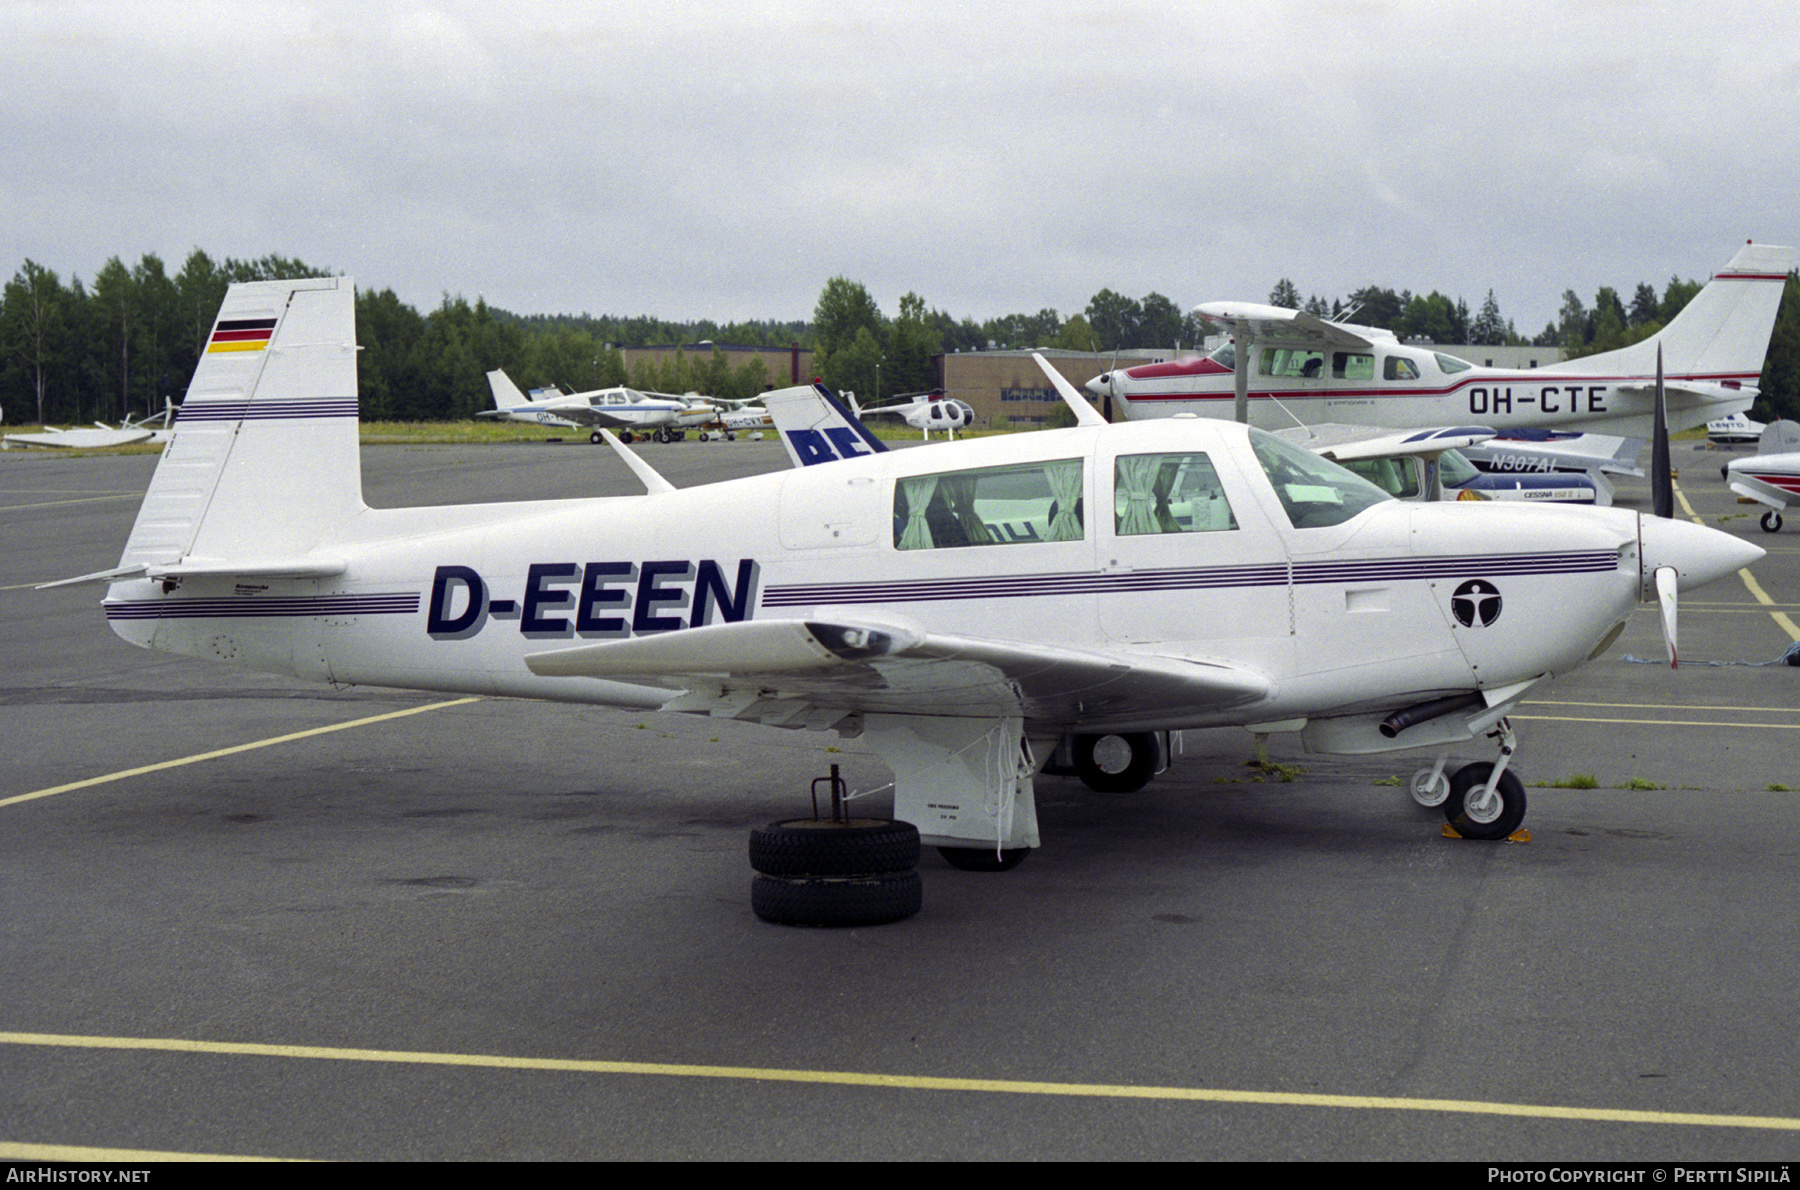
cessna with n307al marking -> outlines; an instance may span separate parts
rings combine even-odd
[[[1091,408],[1077,427],[932,445],[678,490],[644,469],[645,496],[393,509],[367,508],[360,487],[353,283],[346,277],[233,285],[218,318],[261,331],[254,350],[206,351],[117,568],[74,580],[109,584],[102,606],[112,630],[133,644],[321,681],[661,709],[860,736],[895,775],[894,814],[960,865],[1008,867],[1040,843],[1033,779],[1058,737],[1143,739],[1160,730],[1214,726],[1298,732],[1309,750],[1350,754],[1428,747],[1440,754],[1422,787],[1464,836],[1507,836],[1524,815],[1524,787],[1505,767],[1515,739],[1506,717],[1528,690],[1599,655],[1642,599],[1706,583],[1759,559],[1763,551],[1718,530],[1611,509],[1401,503],[1321,457],[1246,426],[1199,417],[1107,426]],[[1449,746],[1495,733],[1499,757],[1443,775]]]
[[[1110,401],[1128,419],[1165,417],[1182,412],[1240,420],[1272,430],[1299,423],[1349,423],[1399,429],[1476,423],[1501,430],[1523,427],[1574,429],[1641,439],[1652,438],[1653,371],[1659,345],[1667,368],[1668,429],[1677,431],[1750,408],[1795,249],[1749,243],[1657,335],[1625,348],[1541,369],[1503,369],[1478,366],[1439,351],[1400,343],[1386,330],[1336,323],[1291,309],[1237,302],[1208,302],[1196,308],[1203,317],[1230,330],[1236,339],[1207,356],[1110,371],[1088,382],[1089,390]]]

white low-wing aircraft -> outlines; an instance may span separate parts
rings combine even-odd
[[[1778,532],[1783,525],[1782,511],[1790,504],[1800,499],[1800,424],[1786,420],[1779,420],[1765,427],[1760,438],[1758,454],[1731,459],[1723,469],[1729,488],[1739,495],[1768,506],[1760,521],[1761,529],[1771,533]]]
[[[1682,430],[1751,406],[1786,279],[1796,255],[1794,248],[1753,244],[1745,246],[1661,332],[1632,346],[1542,369],[1501,369],[1478,366],[1427,347],[1401,344],[1390,331],[1327,321],[1304,312],[1243,302],[1209,302],[1195,308],[1203,317],[1232,331],[1236,340],[1205,356],[1110,371],[1088,382],[1089,391],[1112,402],[1127,419],[1163,417],[1182,412],[1240,420],[1272,430],[1299,422],[1359,424],[1399,429],[1475,422],[1501,430],[1522,427],[1583,430],[1641,439],[1652,437],[1652,372],[1659,345],[1666,361],[1669,429]]]
[[[1524,787],[1506,767],[1515,740],[1506,716],[1530,688],[1601,653],[1642,600],[1707,583],[1761,558],[1763,551],[1719,530],[1612,509],[1400,503],[1321,457],[1246,426],[1199,417],[1107,426],[1091,409],[1077,427],[893,451],[677,491],[624,449],[649,490],[645,496],[371,510],[361,496],[353,282],[328,278],[233,285],[219,318],[267,329],[259,350],[207,351],[117,568],[68,582],[107,582],[106,621],[130,643],[323,681],[654,708],[859,735],[895,773],[894,812],[955,862],[1005,868],[1040,843],[1032,779],[1060,734],[1119,736],[1139,761],[1155,731],[1222,725],[1300,733],[1308,749],[1342,754],[1435,748],[1438,764],[1415,778],[1415,798],[1438,801],[1463,835],[1498,838],[1515,830],[1524,812]],[[1501,740],[1497,759],[1445,773],[1448,747],[1489,733]],[[685,552],[671,556],[669,527],[679,525]]]
[[[600,443],[600,429],[620,429],[625,441],[631,441],[632,434],[649,432],[659,441],[667,441],[669,429],[698,426],[719,418],[718,407],[697,398],[687,398],[620,387],[569,394],[550,389],[550,395],[538,398],[522,393],[502,369],[487,373],[496,408],[476,415],[484,418],[590,430],[590,441]]]

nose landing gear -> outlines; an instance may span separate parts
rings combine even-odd
[[[1441,753],[1433,767],[1415,772],[1408,788],[1412,798],[1423,807],[1441,808],[1448,824],[1460,837],[1485,840],[1507,839],[1517,831],[1527,810],[1527,798],[1521,781],[1507,768],[1517,740],[1508,720],[1503,718],[1491,735],[1500,741],[1499,761],[1470,763],[1448,776],[1444,775],[1449,753]]]

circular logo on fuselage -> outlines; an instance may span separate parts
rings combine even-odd
[[[1483,580],[1473,579],[1465,582],[1456,589],[1451,598],[1451,609],[1456,620],[1464,627],[1490,627],[1499,617],[1503,601],[1498,590],[1492,583]]]

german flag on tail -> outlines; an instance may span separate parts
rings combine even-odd
[[[207,353],[264,350],[271,338],[277,322],[275,318],[222,320],[217,323],[207,348]]]

